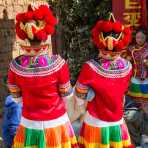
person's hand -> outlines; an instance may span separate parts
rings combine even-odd
[[[148,69],[148,59],[144,59],[143,63],[144,63],[145,68]]]
[[[86,113],[82,114],[80,117],[80,119],[79,117],[81,124],[84,120],[86,115]]]

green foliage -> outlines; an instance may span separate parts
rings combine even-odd
[[[96,50],[91,41],[90,32],[91,34],[91,29],[95,24],[96,21],[106,15],[111,9],[112,4],[111,3],[112,0],[56,0],[53,2],[49,0],[49,3],[53,8],[59,20],[59,27],[57,27],[57,32],[61,32],[60,40],[62,41],[60,47],[61,49],[59,50],[60,54],[64,56],[68,61],[71,73],[71,76],[72,80],[76,80],[78,74],[83,63],[87,60],[93,56],[97,54],[98,51]]]

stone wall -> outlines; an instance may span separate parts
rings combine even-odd
[[[28,3],[32,1],[30,0],[0,0],[0,117],[2,113],[2,111],[3,101],[6,95],[8,95],[8,92],[6,86],[4,82],[5,80],[4,78],[6,77],[9,63],[12,59],[14,56],[18,55],[18,50],[13,48],[15,46],[13,46],[15,42],[15,17],[16,13],[21,12],[25,10]]]
[[[0,0],[0,18],[3,18],[3,10],[6,9],[8,13],[8,18],[10,19],[14,19],[15,17],[16,12],[19,12],[24,10],[25,8],[26,10],[26,5],[28,4],[29,0]]]

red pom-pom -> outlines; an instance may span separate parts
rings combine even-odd
[[[115,33],[120,33],[122,30],[122,24],[119,22],[114,22],[113,25],[113,29]]]
[[[24,17],[25,17],[26,20],[33,20],[33,12],[31,11],[27,11],[29,12],[26,12]]]
[[[102,29],[102,27],[103,21],[101,20],[102,21],[98,21],[94,28],[97,28],[95,29],[99,31],[99,33]]]
[[[98,32],[95,26],[91,31],[92,36],[95,37],[96,36]]]
[[[93,28],[91,31],[91,33],[94,38],[98,38],[100,33],[101,23],[102,22],[98,22]]]
[[[101,32],[105,32],[106,33],[110,32],[121,33],[121,32],[123,33],[120,39],[119,38],[117,42],[117,40],[113,40],[113,47],[117,50],[115,51],[120,51],[125,48],[128,44],[131,38],[131,32],[130,28],[124,28],[122,24],[119,22],[114,22],[107,20],[109,21],[103,21],[101,20],[100,22],[99,20],[93,28],[91,32],[92,36],[92,39],[94,43],[98,48],[102,48],[103,49],[107,48],[107,46],[104,40],[100,35],[101,35]]]
[[[25,40],[27,38],[27,34],[22,30],[20,28],[20,23],[17,23],[16,26],[16,33],[19,38],[23,40]]]
[[[101,49],[105,49],[106,47],[105,43],[102,41],[100,41],[99,37],[93,37],[92,40],[93,42],[96,46],[97,47]]]
[[[53,34],[55,30],[53,26],[47,25],[45,28],[45,30],[47,33],[48,34]]]
[[[16,15],[16,20],[19,22],[23,22],[25,19],[24,15],[25,17],[25,13],[20,13]]]
[[[48,7],[49,6],[43,5],[42,4],[39,8],[45,16],[46,15],[48,14],[49,16],[49,14],[52,15],[52,13]]]
[[[124,33],[125,34],[130,35],[131,34],[131,30],[130,27],[125,27],[123,31]]]
[[[55,17],[53,16],[52,12],[48,6],[44,5],[40,5],[38,9],[33,10],[31,6],[30,4],[28,7],[28,11],[25,13],[21,13],[17,15],[16,19],[18,23],[23,22],[24,24],[29,21],[32,20],[34,20],[34,23],[39,21],[40,20],[46,21],[44,22],[46,23],[44,28],[40,28],[39,27],[38,32],[35,27],[32,27],[32,31],[34,35],[34,37],[41,41],[45,41],[47,39],[47,35],[49,34],[53,34],[54,32],[54,26],[56,25],[57,21]],[[18,35],[21,39],[24,39],[28,37],[27,34],[28,33],[24,33],[26,32],[22,30],[21,31],[20,26],[17,25],[16,27],[16,31]],[[38,25],[36,24],[35,24],[36,26]]]
[[[47,35],[45,31],[44,30],[40,30],[36,33],[35,34],[36,38],[41,41],[46,41],[47,39]]]
[[[39,9],[38,9],[33,12],[34,16],[35,19],[38,20],[42,20],[44,16],[43,12]]]
[[[57,21],[55,17],[51,15],[49,15],[45,17],[45,22],[48,24],[53,25],[53,26],[57,24]]]
[[[100,39],[99,35],[102,30],[102,26],[103,22],[102,21],[98,21],[94,28],[93,28],[91,32],[92,36],[92,39],[94,43],[97,47],[102,49],[106,48],[106,46],[104,42]]]
[[[102,26],[102,31],[104,32],[108,32],[112,31],[113,25],[113,23],[109,21],[105,21],[103,22],[101,28]]]
[[[130,36],[125,36],[123,39],[124,44],[127,45],[128,45],[131,40]]]
[[[115,47],[117,51],[122,51],[120,50],[124,49],[124,43],[121,41],[119,41],[116,46],[117,47]]]

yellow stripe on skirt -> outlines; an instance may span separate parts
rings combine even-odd
[[[70,122],[68,120],[65,124],[57,125],[59,126],[45,128],[41,129],[39,127],[35,128],[29,128],[23,125],[25,123],[21,123],[18,128],[14,140],[13,148],[78,148],[77,141],[73,130]],[[33,122],[37,122],[39,121],[35,121]],[[47,123],[46,126],[48,126]],[[59,122],[58,124],[60,124]],[[44,121],[43,122],[44,124]]]
[[[123,122],[115,122],[115,125],[113,122],[111,123],[103,121],[95,118],[90,115],[89,115],[85,118],[84,122],[80,131],[80,135],[78,140],[79,146],[79,148],[134,148],[134,147],[131,143],[130,137],[128,131],[126,124]],[[95,120],[89,120],[93,118]],[[102,125],[103,122],[106,123]],[[101,124],[98,123],[99,121]],[[98,124],[96,124],[97,121]]]

